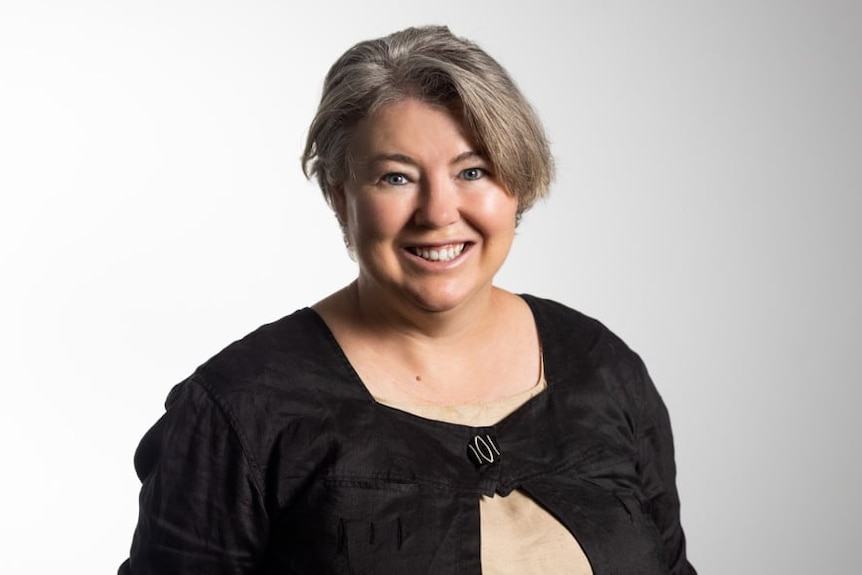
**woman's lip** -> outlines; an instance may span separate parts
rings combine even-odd
[[[443,247],[453,247],[461,245],[465,246],[474,242],[468,240],[447,240],[449,241],[435,242],[427,242],[405,243],[405,248],[410,249],[410,248],[429,249],[439,249]]]

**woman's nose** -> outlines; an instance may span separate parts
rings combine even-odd
[[[415,221],[417,225],[436,228],[445,227],[457,221],[460,216],[459,196],[456,183],[450,177],[427,177],[422,183],[415,215]]]

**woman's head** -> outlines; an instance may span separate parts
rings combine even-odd
[[[357,123],[389,104],[412,98],[444,107],[463,120],[465,129],[493,167],[495,175],[511,194],[518,198],[519,213],[529,209],[537,199],[546,195],[553,175],[553,164],[545,134],[536,115],[505,70],[492,58],[472,42],[454,36],[445,26],[406,29],[379,39],[360,42],[335,61],[325,80],[320,105],[310,128],[302,162],[305,175],[316,177],[328,202],[332,205],[334,193],[351,177],[350,143]]]

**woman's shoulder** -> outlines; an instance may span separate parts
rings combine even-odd
[[[201,365],[188,377],[171,390],[165,402],[166,411],[175,413],[174,418],[187,419],[190,415],[207,413],[218,419],[227,420],[245,446],[253,452],[255,446],[269,446],[284,426],[313,427],[328,417],[335,400],[356,396],[355,386],[342,384],[349,375],[335,343],[322,320],[309,308],[304,308],[273,322],[262,326],[230,344]]]
[[[229,395],[258,393],[262,390],[271,393],[285,393],[299,389],[306,389],[342,368],[337,346],[327,328],[316,312],[309,308],[302,308],[276,321],[263,325],[227,346],[198,367],[190,378],[203,384],[213,395]]]
[[[219,453],[218,465],[227,459],[248,470],[259,490],[263,490],[267,478],[268,454],[286,437],[294,440],[283,449],[325,450],[325,446],[315,438],[322,437],[320,430],[330,416],[331,399],[336,394],[348,394],[351,386],[334,385],[332,374],[338,377],[336,354],[328,343],[326,327],[311,309],[304,308],[274,322],[262,326],[227,346],[201,365],[188,377],[171,389],[165,401],[165,413],[147,433],[141,442],[135,456],[136,468],[142,479],[150,476],[159,465],[170,465],[184,458],[164,453]]]
[[[628,346],[624,340],[600,321],[560,302],[530,295],[522,294],[533,312],[546,358],[555,358],[561,364],[576,369],[588,367],[592,370],[613,372],[626,381],[636,380],[641,378],[645,368],[639,355]]]
[[[646,417],[655,412],[663,412],[662,400],[641,357],[618,336],[601,322],[557,301],[524,295],[533,312],[542,338],[546,362],[559,367],[566,376],[591,374],[604,384],[609,391],[628,412],[637,413],[637,417]],[[579,377],[567,377],[571,383],[576,383]]]
[[[611,346],[626,346],[622,340],[601,321],[567,305],[554,300],[527,294],[519,294],[527,302],[533,314],[543,342],[553,344],[563,341],[570,345],[593,347],[600,343]]]

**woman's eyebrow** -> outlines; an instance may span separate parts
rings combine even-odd
[[[450,163],[454,165],[469,159],[479,159],[484,161],[486,160],[485,155],[477,151],[473,150],[469,150],[460,154],[454,158]]]
[[[419,167],[419,162],[413,158],[407,155],[399,153],[383,153],[371,156],[365,158],[366,165],[373,165],[382,162],[391,161]],[[469,159],[477,159],[486,160],[484,154],[474,150],[467,150],[454,157],[450,162],[451,166]]]
[[[412,165],[414,166],[418,166],[418,162],[414,159],[404,154],[396,153],[383,153],[368,157],[365,160],[368,165],[376,164],[381,162],[390,161]]]

